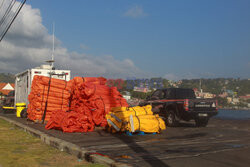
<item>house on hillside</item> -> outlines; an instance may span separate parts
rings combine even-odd
[[[134,87],[134,89],[133,90],[137,92],[140,92],[147,93],[152,91],[148,88],[146,87]]]
[[[250,94],[248,94],[244,96],[239,96],[239,98],[243,100],[247,100],[250,99]]]
[[[224,98],[228,97],[228,93],[226,92],[224,92],[218,95],[218,96],[222,98]]]
[[[0,83],[0,100],[2,100],[7,96],[9,92],[13,91],[15,87],[15,84],[13,83]]]
[[[197,98],[215,98],[216,96],[217,95],[207,92],[203,92],[202,90],[200,91],[196,88],[193,89]]]
[[[238,104],[239,104],[240,101],[239,98],[229,97],[227,97],[227,102],[235,105]]]

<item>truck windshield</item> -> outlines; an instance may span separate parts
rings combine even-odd
[[[194,91],[191,89],[176,89],[176,98],[179,99],[195,99],[196,97]]]

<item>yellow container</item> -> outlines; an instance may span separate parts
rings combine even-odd
[[[26,108],[26,103],[16,103],[16,115],[17,117],[21,117],[21,115],[20,115],[22,110]]]

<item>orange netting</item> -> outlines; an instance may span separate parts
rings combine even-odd
[[[36,75],[33,79],[31,89],[31,91],[28,97],[29,103],[27,113],[28,113],[28,117],[30,120],[37,121],[42,121],[43,115],[45,116],[43,120],[48,121],[51,117],[53,112],[56,111],[60,110],[61,111],[65,111],[69,110],[69,100],[71,93],[72,84],[69,82],[63,80],[57,79],[41,76]]]
[[[45,127],[48,129],[61,129],[65,132],[82,132],[93,131],[95,126],[101,126],[103,127],[107,125],[107,121],[106,120],[105,115],[110,112],[110,107],[124,106],[128,106],[126,101],[114,86],[111,88],[106,85],[106,79],[101,77],[97,78],[87,77],[89,78],[76,77],[70,81],[72,84],[72,92],[70,102],[70,112],[61,114],[60,112],[55,112],[50,120]]]
[[[76,77],[68,82],[60,80],[51,79],[51,82],[48,77],[40,77],[35,77],[32,83],[32,90],[29,96],[29,100],[30,102],[28,111],[28,115],[29,119],[34,120],[42,120],[45,109],[46,109],[46,115],[45,120],[49,120],[46,125],[46,129],[59,129],[65,132],[84,132],[93,131],[95,126],[101,126],[103,127],[107,125],[107,121],[105,115],[110,112],[111,107],[127,107],[128,105],[126,101],[119,92],[116,87],[111,87],[111,88],[106,85],[107,80],[101,77],[97,78],[91,77]]]

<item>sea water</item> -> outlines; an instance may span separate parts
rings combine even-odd
[[[224,109],[220,109],[219,108],[218,113],[215,117],[223,119],[234,119],[243,120],[250,119],[250,110],[232,110]]]

